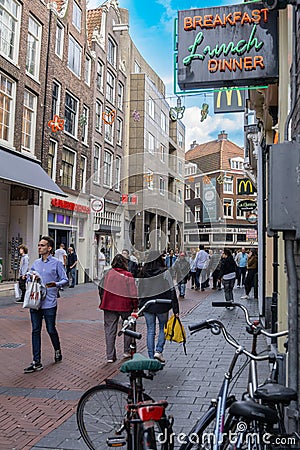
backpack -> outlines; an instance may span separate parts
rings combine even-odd
[[[172,315],[166,324],[164,328],[165,335],[165,339],[168,340],[179,343],[182,343],[183,345],[185,355],[187,354],[186,349],[186,333],[183,325],[178,317],[174,315]]]

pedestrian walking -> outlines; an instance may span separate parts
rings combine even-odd
[[[236,264],[230,250],[228,249],[224,249],[221,263],[220,267],[219,278],[222,282],[224,287],[225,301],[228,302],[234,302],[233,293],[233,289],[235,284],[236,274],[236,268],[237,270]]]
[[[212,273],[213,285],[212,290],[217,290],[215,289],[221,290],[220,271],[222,259],[222,252],[221,255],[218,251],[214,251],[211,257],[211,265]]]
[[[104,273],[104,270],[106,263],[105,249],[103,248],[101,248],[98,255],[98,279],[100,280],[102,277]]]
[[[237,287],[239,288],[243,286],[244,286],[247,269],[248,255],[246,252],[245,247],[243,247],[240,252],[238,252],[235,258],[235,262],[236,262],[238,268],[237,277]]]
[[[128,267],[128,271],[136,278],[138,274],[138,264],[132,259],[131,258],[129,254],[129,250],[127,249],[123,249],[122,251],[122,255],[127,259]]]
[[[248,256],[247,269],[247,274],[245,280],[245,295],[241,296],[241,299],[249,299],[249,295],[251,290],[254,285],[255,275],[257,274],[258,270],[258,258],[257,254],[256,249],[251,249]]]
[[[32,341],[33,361],[29,366],[24,369],[24,373],[31,373],[42,370],[43,366],[41,360],[41,338],[42,322],[44,317],[46,328],[55,352],[53,360],[57,363],[62,361],[62,357],[60,341],[56,327],[57,301],[58,289],[69,282],[62,263],[51,254],[54,247],[54,242],[52,238],[48,236],[43,236],[38,244],[38,249],[40,258],[34,261],[30,271],[37,274],[41,279],[42,283],[46,286],[46,297],[42,300],[40,309],[36,310],[30,309],[30,313],[32,328]]]
[[[29,266],[29,262],[28,249],[26,245],[22,244],[18,247],[18,248],[20,256],[21,256],[20,262],[19,273],[19,287],[21,291],[21,298],[16,300],[16,303],[23,303],[25,295],[26,289],[26,273],[28,272]]]
[[[190,266],[190,273],[191,285],[191,289],[194,289],[195,287],[196,274],[196,270],[195,261],[197,252],[195,251],[193,251],[191,256],[189,260]]]
[[[68,250],[67,259],[67,274],[69,281],[69,288],[74,288],[76,283],[76,272],[77,260],[77,256],[72,246],[69,246]]]
[[[105,274],[103,288],[103,294],[99,308],[104,311],[104,327],[106,342],[106,349],[107,363],[113,363],[117,358],[115,344],[119,319],[126,320],[133,311],[137,310],[138,304],[137,291],[133,275],[128,270],[128,261],[122,254],[117,254],[112,261],[111,269]],[[130,347],[131,337],[124,334],[124,352],[123,357],[126,358],[130,357]]]
[[[165,340],[164,327],[168,320],[168,311],[172,308],[174,314],[179,315],[179,307],[176,292],[170,272],[166,266],[162,256],[158,251],[150,251],[139,275],[138,291],[139,301],[139,307],[141,307],[148,301],[154,299],[167,299],[173,302],[170,304],[155,304],[150,306],[144,313],[147,329],[147,347],[149,358],[158,360],[163,363],[165,362],[163,355]],[[158,320],[159,327],[158,338],[155,345],[156,327],[156,320]]]
[[[55,251],[54,256],[56,258],[60,261],[61,261],[66,271],[67,261],[67,253],[65,249],[65,244],[63,243],[61,243],[58,249]]]
[[[185,296],[186,286],[188,279],[189,281],[190,273],[190,265],[186,258],[185,252],[181,252],[173,267],[176,279],[179,292],[179,297],[183,299]]]
[[[167,255],[165,259],[166,268],[171,269],[175,263],[177,258],[175,254],[173,249],[171,249]]]
[[[196,286],[195,290],[199,290],[200,288],[200,281],[201,283],[201,291],[205,291],[205,280],[202,279],[202,283],[201,280],[201,274],[203,270],[207,267],[208,263],[209,256],[208,254],[204,249],[204,247],[201,243],[199,246],[199,250],[196,256],[195,264],[196,268],[196,275],[195,282]]]

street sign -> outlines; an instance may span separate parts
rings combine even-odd
[[[257,222],[257,214],[251,213],[253,214],[251,214],[247,217],[247,221],[252,224],[256,224]]]
[[[104,198],[102,197],[103,198],[94,199],[92,200],[91,205],[92,210],[97,213],[102,212],[104,212],[105,202]]]
[[[248,211],[250,212],[257,208],[257,202],[253,200],[242,200],[238,202],[237,206],[239,210],[244,211]]]

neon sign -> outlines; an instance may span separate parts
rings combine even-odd
[[[264,81],[275,82],[278,78],[277,20],[277,12],[260,6],[256,3],[189,10],[178,12],[178,83],[181,89],[216,88],[216,87],[257,85]]]

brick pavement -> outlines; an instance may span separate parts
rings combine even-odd
[[[98,308],[98,300],[96,288],[93,284],[79,285],[73,290],[65,289],[60,300],[58,315],[58,328],[62,343],[63,355],[63,363],[56,365],[53,361],[53,352],[47,333],[43,331],[42,342],[44,370],[38,373],[23,375],[23,368],[31,362],[31,330],[28,311],[23,309],[10,298],[1,298],[0,303],[0,353],[1,357],[0,376],[1,423],[0,428],[0,450],[85,450],[85,446],[80,438],[76,423],[75,412],[78,399],[85,390],[109,377],[115,377],[124,380],[125,376],[118,373],[121,360],[112,365],[106,365],[102,312]],[[206,331],[188,337],[187,349],[188,355],[184,355],[181,345],[166,342],[165,355],[168,361],[164,370],[158,374],[152,382],[145,380],[146,391],[155,398],[166,398],[169,402],[169,413],[175,416],[175,432],[187,432],[193,422],[205,408],[209,399],[216,396],[223,374],[227,366],[227,359],[233,352],[220,336],[213,336]],[[249,338],[245,331],[244,321],[240,310],[229,311],[211,308],[211,300],[223,300],[223,292],[207,290],[203,293],[187,289],[186,299],[180,302],[184,326],[195,323],[209,317],[220,317],[237,339],[246,342]],[[256,313],[257,301],[247,301],[252,313]],[[122,354],[122,339],[118,340],[118,355]],[[144,322],[141,318],[137,329],[144,332]],[[139,342],[139,351],[145,350],[145,340]],[[243,381],[237,382],[237,390],[242,393]],[[241,291],[236,289],[235,294],[238,301]]]

